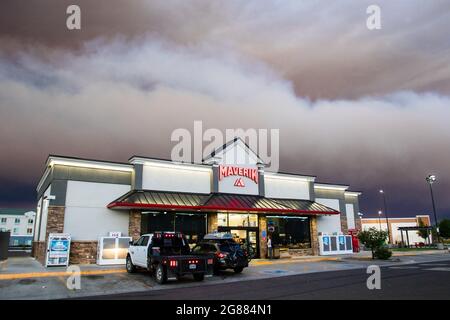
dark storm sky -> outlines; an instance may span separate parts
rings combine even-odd
[[[448,1],[303,1],[248,1],[120,1],[2,0],[0,19],[0,207],[33,206],[36,186],[48,153],[120,161],[125,161],[133,154],[170,158],[170,135],[175,128],[192,129],[194,120],[203,120],[205,128],[280,128],[280,170],[316,175],[320,181],[350,184],[353,189],[364,191],[360,210],[368,215],[377,211],[380,205],[379,187],[386,189],[391,216],[430,213],[430,198],[424,178],[429,173],[435,173],[439,179],[435,186],[439,215],[450,216],[450,40],[450,5]],[[366,28],[366,7],[373,2],[381,6],[382,30],[370,31]],[[68,31],[65,25],[68,4],[79,4],[82,12],[82,30]]]

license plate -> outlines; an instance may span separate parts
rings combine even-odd
[[[189,269],[196,269],[197,267],[197,265],[195,264],[190,264],[189,267]]]

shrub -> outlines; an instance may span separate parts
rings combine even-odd
[[[381,247],[377,249],[376,249],[374,253],[375,257],[382,260],[388,260],[392,255],[392,251],[391,251],[386,247]]]
[[[376,258],[374,254],[376,250],[384,246],[386,240],[388,235],[386,231],[382,231],[378,230],[375,228],[370,228],[370,229],[358,232],[358,238],[365,247],[371,250],[372,254],[372,259]]]

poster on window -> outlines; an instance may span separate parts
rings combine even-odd
[[[71,238],[69,234],[49,234],[47,250],[46,261],[46,266],[68,266],[69,260],[70,246]]]

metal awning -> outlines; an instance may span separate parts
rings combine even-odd
[[[127,210],[131,209],[144,210],[167,211],[165,210],[182,211],[215,212],[219,211],[240,212],[260,212],[286,214],[298,214],[309,215],[324,214],[328,215],[339,214],[340,212],[315,202],[307,200],[283,199],[276,199],[253,195],[228,194],[220,193],[203,194],[199,193],[175,192],[144,190],[132,190],[110,203],[107,207],[111,209],[122,209]]]

